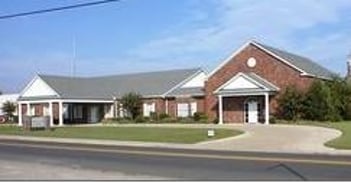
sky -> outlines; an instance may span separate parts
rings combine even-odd
[[[212,70],[240,46],[249,40],[254,39],[265,44],[279,48],[311,58],[323,66],[341,75],[345,75],[347,55],[351,53],[351,0],[260,0],[132,0],[123,0],[118,2],[59,12],[0,20],[0,90],[5,93],[20,92],[36,74],[65,75],[72,75],[73,61],[75,66],[75,76],[92,76],[117,74],[200,67],[208,71]],[[86,2],[91,2],[96,0],[0,0],[0,15],[16,13]]]

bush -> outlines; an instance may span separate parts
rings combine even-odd
[[[301,114],[303,106],[303,102],[304,98],[303,99],[303,94],[297,90],[294,86],[290,86],[288,87],[287,87],[283,94],[278,98],[279,111],[278,110],[279,115],[282,119],[295,121],[299,119],[301,116]]]
[[[216,124],[220,123],[219,122],[219,120],[220,119],[216,118],[212,120],[211,123]]]
[[[162,120],[166,118],[170,118],[170,116],[169,115],[165,113],[161,113],[159,116],[159,120]]]
[[[333,97],[331,89],[325,82],[321,81],[315,81],[311,86],[308,91],[305,98],[304,103],[303,110],[304,108],[304,118],[309,120],[328,121],[334,121],[339,120],[341,119],[340,112],[338,109],[337,104],[336,106],[337,99]]]
[[[135,119],[138,115],[139,116],[141,112],[142,101],[142,97],[140,94],[132,92],[130,92],[123,95],[120,101],[121,102],[124,109],[126,109],[131,116],[129,116],[133,118],[131,119]]]
[[[271,124],[276,124],[277,122],[276,117],[272,115],[270,115],[269,122]]]
[[[157,113],[155,112],[150,112],[150,120],[155,121],[159,120],[157,119],[159,118]]]
[[[207,121],[208,119],[207,115],[201,112],[195,112],[193,116],[193,120],[196,121]]]
[[[146,119],[142,116],[140,115],[135,118],[135,123],[145,123],[146,121]]]
[[[176,123],[177,122],[177,118],[171,117],[166,117],[164,118],[159,120],[160,123]]]

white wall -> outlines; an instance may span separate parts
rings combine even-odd
[[[0,115],[3,115],[2,107],[4,102],[9,101],[15,103],[16,105],[17,106],[17,100],[19,96],[19,94],[3,94],[5,95],[0,95]],[[16,108],[15,115],[17,115],[17,107]]]
[[[255,88],[259,88],[258,86],[245,78],[242,76],[240,76],[236,78],[225,86],[223,89],[242,89]]]
[[[46,96],[50,96],[57,95],[57,93],[48,85],[40,78],[38,76],[31,84],[28,88],[26,88],[22,95],[22,97],[31,97]]]
[[[181,88],[185,88],[198,87],[204,87],[204,85],[206,78],[206,74],[203,72],[200,73],[184,84]]]

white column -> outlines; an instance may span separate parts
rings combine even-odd
[[[165,113],[168,114],[169,113],[168,110],[168,100],[169,99],[165,98]]]
[[[59,105],[59,126],[63,126],[63,104],[60,100]]]
[[[268,125],[269,123],[269,94],[267,93],[265,93],[265,124]]]
[[[222,95],[219,95],[218,98],[218,106],[219,120],[218,118],[219,122],[218,124],[223,124],[223,99]]]
[[[50,120],[49,118],[50,122],[50,127],[53,127],[54,125],[53,109],[53,105],[52,102],[49,102],[49,116]]]
[[[22,110],[22,103],[19,102],[18,105],[18,124],[19,126],[23,126],[23,122],[22,119],[23,121],[22,117],[23,119]]]
[[[27,116],[31,116],[31,110],[30,106],[31,108],[30,103],[25,104],[27,105],[27,112],[26,110]]]

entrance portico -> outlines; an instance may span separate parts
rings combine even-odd
[[[226,83],[217,89],[215,92],[218,98],[218,118],[219,124],[223,124],[224,121],[229,122],[243,122],[253,124],[261,122],[265,124],[269,124],[269,105],[270,95],[273,95],[280,89],[264,79],[253,73],[239,73],[231,79]]]
[[[69,124],[82,122],[87,123],[91,122],[92,123],[97,122],[101,120],[101,118],[106,118],[113,117],[115,108],[115,106],[112,100],[86,100],[54,99],[49,100],[21,100],[18,102],[19,120],[19,126],[23,126],[23,116],[48,116],[50,121],[50,126],[62,126],[65,124]]]

